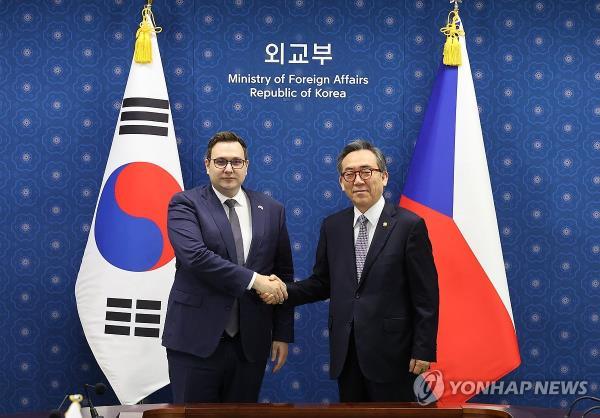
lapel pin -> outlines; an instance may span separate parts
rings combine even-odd
[[[262,205],[258,205],[258,209],[263,210],[264,210],[263,206]]]
[[[382,226],[384,227],[382,228],[385,228],[389,225],[388,224],[387,222],[383,222]]]

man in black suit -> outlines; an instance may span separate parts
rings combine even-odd
[[[289,298],[285,305],[299,305],[329,298],[330,376],[338,381],[341,402],[391,401],[414,401],[413,383],[416,376],[429,368],[429,363],[436,360],[436,343],[438,320],[438,283],[432,250],[424,220],[412,212],[385,202],[382,195],[388,180],[385,159],[379,149],[365,141],[356,141],[347,145],[338,157],[338,166],[340,186],[353,203],[352,207],[327,217],[322,223],[313,272],[308,279],[287,285]],[[263,295],[264,302],[275,302],[267,295]]]
[[[233,132],[219,132],[208,142],[205,165],[211,184],[175,194],[170,203],[168,213],[168,234],[176,256],[176,275],[169,298],[162,341],[166,348],[174,402],[257,402],[268,355],[275,361],[274,372],[282,367],[287,357],[288,343],[293,341],[293,306],[265,306],[255,292],[268,292],[280,301],[286,296],[284,283],[270,275],[274,274],[288,282],[293,280],[292,258],[283,205],[267,196],[241,187],[248,170],[247,148],[244,141]]]

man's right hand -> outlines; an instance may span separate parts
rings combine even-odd
[[[260,295],[270,295],[273,303],[282,303],[288,297],[287,292],[285,284],[275,275],[267,276],[258,274],[254,282],[253,287]]]

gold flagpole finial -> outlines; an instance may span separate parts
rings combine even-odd
[[[459,41],[459,37],[465,34],[463,30],[459,15],[459,3],[462,3],[462,0],[450,0],[450,4],[454,4],[454,9],[448,15],[446,26],[442,27],[440,30],[446,37],[446,41],[444,45],[443,56],[443,64],[450,66],[460,66],[462,61],[461,53],[461,49]]]
[[[137,63],[152,63],[152,54],[151,33],[160,33],[162,30],[161,26],[157,28],[151,8],[152,6],[152,0],[147,0],[147,4],[142,8],[142,22],[140,22],[136,35],[136,40],[134,54],[134,61]]]

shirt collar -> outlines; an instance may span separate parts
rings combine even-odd
[[[246,207],[246,198],[242,188],[240,188],[237,194],[233,197],[231,199],[233,199],[237,202],[236,206]],[[217,197],[220,201],[222,205],[225,205],[225,201],[229,199],[230,199],[230,198],[224,195],[218,191],[215,187],[211,185],[211,186]]]
[[[355,228],[360,216],[363,215],[365,216],[371,225],[377,225],[379,219],[384,208],[385,204],[385,200],[382,195],[379,200],[372,206],[363,214],[354,206],[354,222],[353,224]]]

